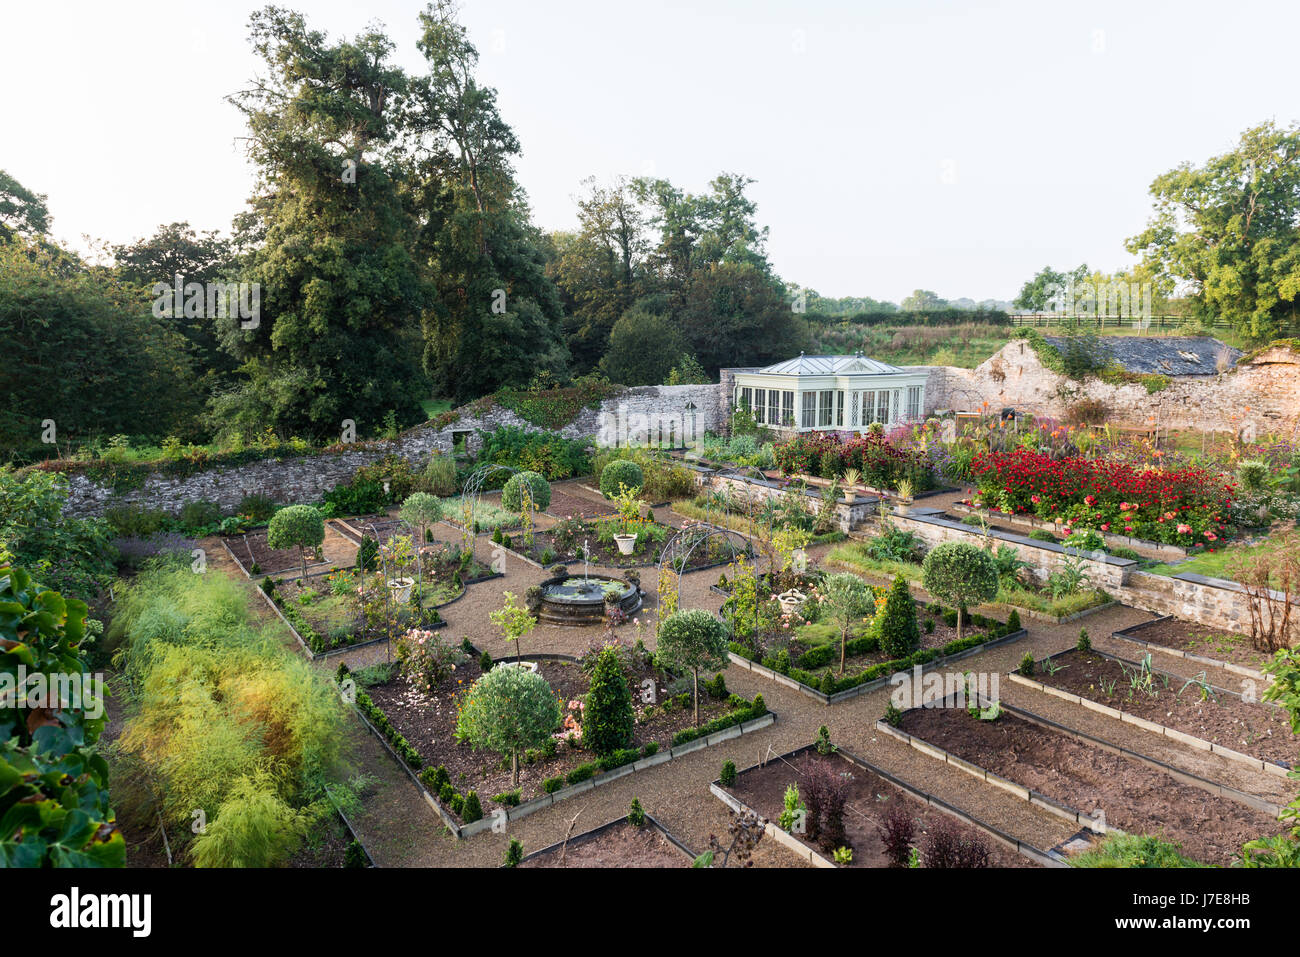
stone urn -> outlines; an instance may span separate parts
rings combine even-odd
[[[400,605],[409,602],[413,587],[415,582],[413,578],[405,577],[388,580],[387,585],[395,602]]]
[[[796,588],[793,588],[785,592],[778,594],[776,597],[780,605],[783,615],[789,615],[798,611],[807,600],[807,595]]]
[[[636,534],[622,533],[613,536],[620,553],[624,555],[632,555],[633,553],[637,538]]]

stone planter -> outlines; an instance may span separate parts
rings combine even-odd
[[[637,538],[636,534],[617,534],[613,536],[620,553],[624,555],[629,555],[633,554],[634,549]]]
[[[400,605],[409,602],[414,584],[414,579],[410,578],[398,578],[387,581],[387,584],[395,602]]]
[[[797,589],[792,589],[788,591],[775,596],[779,602],[783,614],[788,615],[797,612],[807,600],[807,596]]]
[[[538,663],[534,661],[524,661],[518,662],[511,660],[502,660],[495,663],[493,667],[518,667],[524,670],[535,674],[538,670]]]

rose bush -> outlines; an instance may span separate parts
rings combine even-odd
[[[971,470],[979,493],[976,504],[1014,514],[1031,513],[1040,518],[1082,528],[1095,528],[1146,540],[1189,547],[1210,545],[1225,537],[1228,511],[1238,490],[1236,484],[1217,473],[1200,467],[1156,468],[1109,460],[1072,457],[1055,460],[1045,454],[1022,448],[1007,452],[985,452],[976,456]]]

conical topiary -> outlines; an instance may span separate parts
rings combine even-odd
[[[888,593],[884,607],[879,613],[881,617],[879,629],[881,650],[892,659],[903,658],[915,651],[921,642],[917,621],[915,604],[910,594],[906,579],[899,575],[894,581]]]
[[[582,728],[583,746],[602,757],[630,745],[633,735],[634,718],[631,692],[617,653],[613,648],[604,648],[598,655],[592,671],[588,692],[584,701]]]

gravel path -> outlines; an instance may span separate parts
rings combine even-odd
[[[727,687],[749,698],[760,691],[779,720],[770,727],[623,778],[512,823],[505,834],[485,832],[463,842],[449,838],[394,760],[368,734],[353,734],[355,763],[379,780],[365,795],[356,825],[381,866],[498,866],[511,837],[520,839],[527,853],[563,839],[576,815],[575,834],[625,815],[634,796],[696,854],[707,848],[710,834],[724,834],[728,819],[724,805],[708,791],[723,762],[730,759],[741,769],[811,742],[824,723],[834,741],[910,783],[935,793],[959,808],[1039,848],[1053,847],[1076,830],[1056,817],[876,733],[874,725],[888,704],[889,687],[830,707],[739,668],[726,671]],[[1119,651],[1107,637],[1113,631],[1155,617],[1139,610],[1116,605],[1064,626],[1028,621],[1028,637],[963,660],[960,670],[999,673],[1001,694],[1008,702],[1119,744],[1124,744],[1185,769],[1285,803],[1290,798],[1287,782],[1197,751],[1010,682],[1004,677],[1028,650],[1036,659],[1075,645],[1080,627],[1086,627],[1099,650]],[[514,653],[489,624],[488,613],[500,607],[506,590],[520,596],[548,574],[506,553],[503,578],[471,585],[464,597],[444,609],[449,640],[465,638],[499,658]],[[523,652],[581,654],[601,634],[598,628],[570,628],[541,624],[524,641]],[[712,569],[682,576],[681,607],[720,608],[722,597],[708,590],[719,572]],[[757,866],[804,866],[789,851],[765,840],[754,858]],[[386,658],[382,644],[331,658],[323,666],[333,671],[341,658],[354,668]],[[654,616],[655,570],[642,569],[642,587],[650,594],[638,618],[649,626]],[[476,554],[490,563],[495,547],[485,535],[475,541]],[[563,486],[569,496],[599,498],[576,482]],[[440,540],[454,540],[460,532],[442,524],[434,532]],[[953,494],[923,501],[938,507],[961,496]],[[652,631],[646,628],[645,642],[653,648]],[[626,638],[636,634],[631,624],[622,630]],[[818,560],[829,548],[810,550]]]

